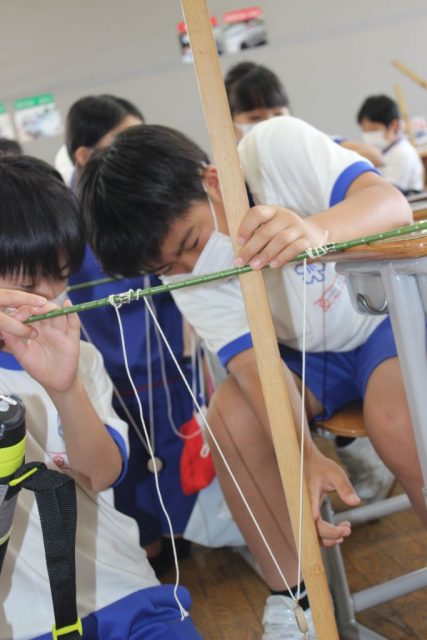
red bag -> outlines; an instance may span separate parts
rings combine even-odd
[[[180,427],[180,432],[185,438],[180,460],[180,475],[182,490],[185,495],[190,495],[201,490],[210,484],[215,476],[215,471],[211,455],[203,434],[201,426],[198,421],[198,416],[193,414],[192,418]],[[196,434],[192,437],[187,437],[193,434]]]

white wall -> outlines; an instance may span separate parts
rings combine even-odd
[[[139,106],[149,122],[165,124],[179,128],[209,149],[193,68],[180,62],[176,25],[182,18],[179,0],[14,0],[1,2],[0,75],[0,100],[10,107],[15,99],[47,92],[54,92],[63,115],[77,98],[90,93],[108,92],[127,97]],[[381,92],[393,95],[394,85],[399,82],[411,114],[427,114],[427,92],[392,67],[391,60],[398,59],[422,76],[427,77],[427,4],[425,0],[273,0],[265,0],[258,3],[264,10],[269,34],[269,45],[235,55],[222,56],[221,63],[224,71],[241,59],[251,59],[271,67],[282,79],[290,96],[294,113],[329,133],[336,133],[349,137],[357,137],[358,130],[354,120],[355,113],[366,95]],[[51,161],[61,142],[58,138],[27,143],[26,151]],[[225,11],[250,5],[245,1],[209,0],[210,12],[218,17]]]

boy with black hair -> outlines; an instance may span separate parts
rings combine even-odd
[[[232,267],[233,253],[217,173],[204,152],[184,135],[165,126],[136,127],[118,136],[110,148],[92,157],[83,174],[80,193],[87,230],[93,247],[107,272],[132,275],[149,270],[162,275],[164,282]],[[304,250],[331,241],[346,240],[410,222],[412,213],[402,194],[378,176],[372,165],[350,150],[344,150],[308,124],[286,115],[258,124],[239,144],[239,154],[245,181],[257,206],[248,215],[258,215],[259,235],[267,234],[273,248],[280,245],[280,252],[270,265],[284,264]],[[309,419],[332,412],[352,400],[364,397],[366,423],[373,441],[382,458],[402,482],[420,516],[427,522],[420,470],[389,321],[357,314],[352,308],[344,279],[337,276],[332,263],[309,265],[307,283],[307,331],[306,412]],[[173,293],[180,310],[231,374],[217,391],[210,405],[211,424],[290,584],[297,581],[295,552],[273,449],[242,297],[236,278],[217,283],[178,290]],[[265,272],[274,322],[284,362],[296,426],[300,421],[302,295],[303,265],[291,264]],[[274,594],[268,599],[265,614],[265,640],[289,625],[289,638],[300,638],[289,617],[292,605],[280,591],[284,586],[262,545],[214,449],[217,471],[231,511]],[[341,468],[321,454],[311,440],[306,423],[306,470],[318,532],[325,545],[340,543],[350,532],[349,522],[332,525],[321,520],[320,505],[324,492],[336,489],[348,505],[359,503]],[[251,267],[258,268],[266,263],[263,254],[252,253]]]
[[[128,363],[145,415],[149,416],[150,443],[158,463],[158,481],[166,509],[171,520],[178,559],[189,554],[190,542],[182,537],[194,506],[197,494],[185,495],[178,479],[184,441],[173,432],[192,417],[193,403],[169,353],[165,352],[151,318],[142,314],[139,305],[126,305],[121,312],[121,319],[128,346]],[[140,540],[158,577],[171,568],[174,562],[169,525],[158,499],[156,483],[144,435],[138,427],[140,422],[138,401],[133,393],[124,367],[116,316],[111,307],[101,307],[87,314],[82,323],[83,338],[92,342],[103,355],[105,366],[114,386],[113,405],[116,411],[130,425],[129,438],[130,452],[127,475],[115,490],[115,504],[118,509],[136,520],[139,526]],[[77,188],[78,176],[94,150],[108,146],[118,133],[130,127],[144,123],[143,115],[137,107],[126,99],[107,94],[83,96],[72,105],[67,115],[65,137],[67,148],[76,168],[75,184]],[[88,245],[80,269],[70,277],[70,285],[91,282],[91,286],[70,290],[70,298],[74,304],[108,296],[121,290],[142,288],[161,284],[155,276],[146,276],[114,282],[105,282],[105,275]],[[178,361],[190,378],[189,368],[184,362],[183,320],[170,294],[152,300],[152,307]],[[164,411],[169,401],[171,411]]]
[[[127,425],[114,414],[111,403],[112,386],[103,366],[102,357],[91,344],[80,343],[80,325],[76,314],[40,321],[28,327],[22,323],[34,310],[21,304],[39,305],[51,300],[36,313],[52,309],[65,300],[68,275],[79,268],[84,252],[85,242],[77,201],[55,170],[39,159],[24,157],[0,159],[0,288],[11,289],[10,302],[17,310],[9,309],[10,318],[2,314],[0,321],[3,349],[0,353],[0,388],[3,393],[20,395],[25,407],[27,431],[26,461],[43,461],[47,466],[73,476],[76,482],[78,523],[75,548],[78,610],[82,619],[84,640],[143,639],[160,636],[171,639],[200,638],[188,617],[183,622],[171,586],[160,586],[139,544],[136,522],[114,509],[112,488],[126,473],[128,454]],[[49,583],[44,559],[41,527],[33,495],[26,491],[20,491],[10,539],[0,580],[0,637],[14,640],[49,639],[53,616]],[[182,589],[180,596],[185,607],[189,606],[188,594]],[[29,299],[18,291],[39,294]],[[22,612],[31,601],[31,614]]]
[[[369,97],[364,101],[357,114],[357,121],[362,131],[362,141],[376,148],[382,153],[382,162],[380,169],[384,178],[396,186],[408,195],[412,193],[422,191],[424,187],[424,167],[418,152],[402,133],[401,128],[401,119],[398,107],[395,101],[385,95],[374,95]]]
[[[0,138],[0,157],[13,156],[18,156],[22,155],[23,151],[21,146],[16,140],[4,138]]]

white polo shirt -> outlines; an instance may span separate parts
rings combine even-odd
[[[303,218],[320,212],[342,201],[351,183],[364,172],[375,170],[371,164],[352,151],[340,147],[327,136],[301,120],[288,116],[282,116],[260,123],[242,139],[238,149],[244,176],[256,204],[276,204],[289,208]],[[344,278],[336,274],[333,263],[315,263],[307,266],[307,282],[306,349],[313,352],[350,350],[362,344],[381,321],[378,317],[361,315],[353,309]],[[216,353],[224,366],[231,358],[252,345],[244,304],[237,277],[225,281],[174,291],[172,295],[181,311],[205,342],[208,349]],[[292,263],[283,268],[264,271],[274,324],[279,342],[296,349],[302,348],[303,292],[303,265]],[[233,251],[230,237],[216,233],[214,240],[201,255],[193,273],[207,273],[233,267]],[[163,277],[167,283],[171,278]]]
[[[140,589],[159,584],[140,544],[138,528],[134,520],[117,511],[114,507],[112,489],[95,494],[76,483],[77,505],[76,566],[78,613],[82,617]],[[23,488],[19,494],[10,538],[0,579],[0,600],[4,606],[0,619],[0,639],[26,640],[48,632],[54,622],[54,617],[45,559],[41,526],[34,494]],[[27,433],[25,461],[41,461],[51,468],[59,470],[68,464],[62,430],[57,411],[44,389],[27,374],[11,354],[0,353],[0,392],[18,395],[24,401]],[[79,374],[97,412],[121,450],[125,469],[128,456],[127,426],[114,412],[111,407],[112,387],[104,368],[101,354],[91,345],[82,341],[79,368]]]
[[[424,166],[420,157],[414,146],[405,138],[401,137],[398,141],[383,152],[382,159],[383,163],[380,170],[384,178],[404,191],[422,191],[424,188]]]

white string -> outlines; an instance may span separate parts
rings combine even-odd
[[[150,433],[150,442],[154,454],[155,452],[155,439],[154,418],[153,395],[152,357],[151,356],[151,334],[150,319],[146,307],[144,311],[145,315],[146,347],[147,377],[147,383],[148,387],[147,391],[148,399],[149,419]],[[144,288],[146,284],[146,280],[144,280]]]
[[[122,396],[112,380],[111,381],[114,395],[120,403],[121,407],[125,414],[127,420],[131,425],[136,433],[141,442],[148,454],[149,454],[149,449],[146,442],[143,437],[134,419],[122,397]],[[87,342],[94,344],[87,330],[82,322],[80,321],[81,330]]]
[[[324,229],[324,234],[321,242],[319,246],[306,249],[306,254],[312,259],[321,257],[327,254],[334,246],[334,244],[327,244],[329,233],[328,229]]]
[[[114,300],[114,295],[109,295],[109,301],[115,310],[119,328],[123,355],[126,372],[134,393],[138,405],[141,422],[152,462],[156,488],[157,493],[162,510],[166,518],[171,536],[171,542],[175,565],[176,577],[174,588],[174,596],[181,614],[181,621],[190,615],[183,606],[180,600],[177,592],[180,580],[179,566],[174,538],[174,533],[170,517],[164,504],[160,489],[158,477],[157,466],[155,461],[154,454],[148,435],[146,424],[144,419],[142,405],[134,382],[129,367],[124,332],[119,310],[121,303],[117,304]],[[151,313],[149,305],[148,307]]]
[[[166,370],[161,338],[158,327],[159,325],[154,304],[149,304],[147,298],[143,298],[146,306],[145,309],[149,311],[153,318],[158,348],[162,379],[166,400],[167,414],[170,427],[175,434],[176,435],[183,440],[189,440],[198,436],[201,431],[200,429],[188,435],[182,434],[176,426],[173,416],[172,404],[170,395],[170,391],[167,382]]]
[[[297,570],[298,582],[296,598],[299,602],[301,595],[302,567],[302,529],[303,507],[304,465],[305,426],[305,390],[306,368],[306,287],[307,265],[307,260],[303,260],[303,309],[302,332],[302,380],[301,403],[301,423],[300,427],[301,431],[300,440],[300,464],[299,507],[298,545],[297,557],[298,555],[298,566]]]
[[[193,393],[191,388],[168,342],[168,341],[150,307],[148,307],[154,322],[157,326],[159,332],[182,378],[184,383],[192,398],[194,403],[200,413],[200,418],[208,432],[240,497],[241,498],[256,529],[269,555],[293,601],[297,605],[297,600],[290,587],[261,529],[255,516],[252,511],[248,502],[242,491],[238,482],[234,475],[226,458],[214,434],[203,413],[202,409]]]

